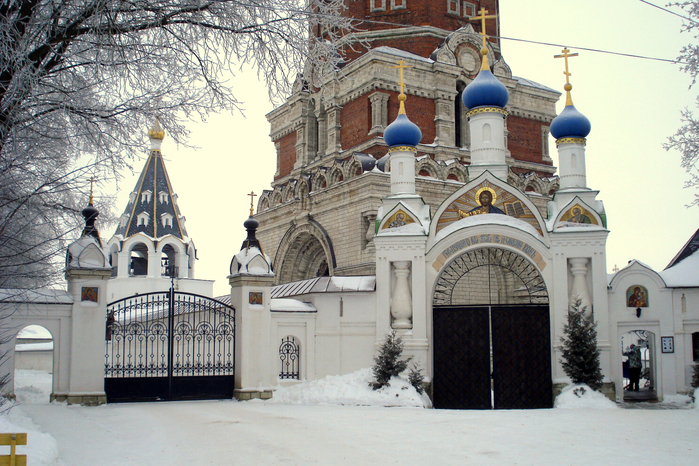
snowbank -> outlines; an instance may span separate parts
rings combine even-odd
[[[431,403],[426,394],[420,395],[405,379],[393,377],[390,382],[390,386],[374,391],[369,385],[373,377],[371,368],[366,368],[343,376],[328,376],[322,379],[301,383],[286,387],[278,386],[274,388],[274,395],[270,402],[274,403],[312,405],[344,405],[402,407],[430,407]]]
[[[571,384],[564,388],[561,393],[555,399],[554,407],[560,409],[616,409],[617,405],[600,392],[595,391],[585,384]]]

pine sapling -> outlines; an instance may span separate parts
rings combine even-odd
[[[422,384],[424,377],[417,363],[413,362],[409,372],[408,379],[409,383],[415,388],[418,394],[422,394],[424,390]]]
[[[412,357],[405,360],[400,360],[403,349],[403,343],[401,338],[397,336],[394,329],[390,334],[387,334],[384,341],[379,350],[379,354],[374,359],[375,363],[373,367],[374,380],[370,384],[375,391],[389,384],[391,377],[398,376],[405,371]]]
[[[563,329],[564,335],[561,339],[562,347],[562,357],[560,361],[564,371],[574,384],[586,384],[595,390],[602,388],[603,377],[600,366],[600,354],[597,343],[596,323],[586,317],[584,310],[580,308],[581,304],[578,299],[569,311],[567,321]]]

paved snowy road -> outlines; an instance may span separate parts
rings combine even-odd
[[[370,465],[375,464],[428,465],[635,465],[699,465],[699,410],[569,410],[491,411],[449,411],[403,408],[283,405],[258,402],[216,401],[130,404],[114,404],[98,407],[67,406],[63,404],[25,405],[18,408],[31,417],[38,427],[56,438],[63,464],[71,466],[146,465]]]

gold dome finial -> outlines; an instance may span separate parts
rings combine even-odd
[[[165,136],[165,132],[163,128],[161,126],[157,117],[153,125],[150,129],[148,133],[149,137],[152,139],[160,140],[162,141],[163,140]]]
[[[496,19],[498,15],[488,15],[488,10],[482,7],[481,8],[478,16],[468,17],[468,20],[472,22],[476,21],[481,21],[481,32],[479,33],[482,37],[482,46],[481,53],[483,56],[481,71],[490,69],[487,58],[488,49],[487,51],[486,40],[487,35],[486,32],[486,19]]]
[[[408,98],[407,97],[404,91],[405,86],[404,81],[403,70],[412,67],[412,66],[405,65],[405,61],[401,59],[398,66],[390,67],[393,69],[400,69],[400,85],[401,91],[398,97],[400,104],[399,111],[399,115],[401,114],[405,115],[406,114],[404,101]]]
[[[566,84],[564,85],[564,89],[566,92],[566,106],[571,106],[573,105],[570,91],[572,90],[572,86],[569,80],[571,74],[568,67],[568,58],[578,56],[578,53],[570,54],[570,50],[568,48],[564,48],[561,55],[554,55],[554,58],[565,58],[565,69],[564,74],[566,77]]]

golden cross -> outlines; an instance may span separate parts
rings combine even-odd
[[[390,68],[395,69],[400,69],[400,80],[401,94],[404,94],[404,79],[403,70],[409,68],[413,67],[405,65],[405,61],[401,59],[398,66],[394,66]]]
[[[569,84],[569,77],[572,75],[569,71],[568,62],[568,58],[571,57],[575,57],[579,55],[576,53],[572,54],[568,53],[571,51],[567,48],[563,48],[562,55],[554,55],[554,58],[564,58],[565,60],[565,69],[564,73],[566,76],[566,83]]]
[[[89,205],[92,205],[93,203],[93,185],[96,180],[98,179],[93,176],[92,175],[89,179],[90,183],[90,190]]]
[[[486,24],[485,19],[496,19],[498,15],[492,15],[486,16],[488,12],[485,8],[481,7],[479,12],[479,16],[468,17],[469,21],[481,21],[481,32],[478,34],[482,35],[483,44],[483,48],[486,48]]]
[[[251,197],[250,214],[250,216],[253,216],[253,207],[254,197],[258,195],[253,192],[255,191],[251,191],[251,193],[247,194],[247,195]]]

